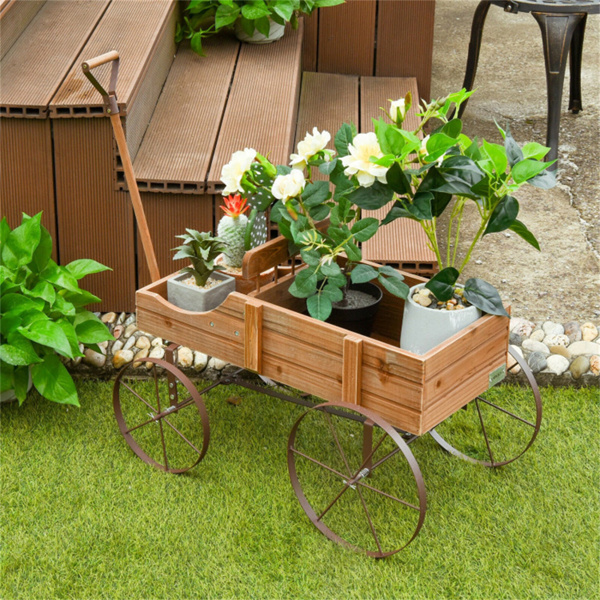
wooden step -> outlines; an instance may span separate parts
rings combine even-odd
[[[0,59],[2,59],[28,26],[32,20],[46,2],[46,0],[3,0],[0,4]]]
[[[270,152],[273,160],[286,163],[293,142],[297,102],[300,86],[300,64],[302,44],[302,26],[296,31],[289,29],[281,41],[270,45],[256,45],[240,44],[234,37],[223,34],[206,41],[207,58],[200,58],[184,45],[180,47],[133,165],[141,191],[181,194],[218,193],[223,187],[220,178],[222,166],[229,161],[232,153],[245,147],[252,147],[263,153]]]
[[[409,89],[413,95],[413,106],[407,118],[408,127],[416,129],[418,125],[416,114],[418,103],[418,92],[415,78],[379,78],[304,72],[303,78],[296,137],[296,143],[315,127],[329,131],[333,137],[343,122],[353,122],[361,132],[373,131],[372,118],[381,116],[380,107],[388,108],[388,100],[403,97]],[[405,219],[399,219],[379,229],[374,238],[362,244],[362,252],[365,259],[394,266],[406,271],[421,275],[431,275],[437,271],[437,264],[434,253],[427,247],[427,239],[418,223]],[[376,211],[364,211],[365,216],[374,216],[381,219],[387,214],[387,207]]]
[[[46,118],[50,101],[59,88],[111,0],[86,0],[74,3],[69,0],[52,0],[43,4],[19,37],[11,46],[0,63],[0,70],[2,74],[2,84],[0,88],[0,114],[4,117],[31,118]],[[5,26],[11,25],[9,17],[16,11],[22,9],[20,15],[25,18],[21,4],[36,6],[36,2],[18,2],[7,7],[2,13],[2,37],[4,38]],[[52,48],[51,53],[46,50]]]

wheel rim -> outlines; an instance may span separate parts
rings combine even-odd
[[[516,362],[508,371],[520,366],[530,387],[525,386],[510,396],[493,388],[481,396],[476,397],[470,404],[465,407],[465,411],[460,410],[430,432],[435,441],[448,452],[464,460],[488,467],[498,467],[511,463],[521,456],[531,447],[540,430],[542,418],[542,405],[540,392],[532,372],[524,359],[509,347],[509,352]]]
[[[426,511],[426,493],[421,471],[407,443],[386,421],[371,411],[346,403],[339,402],[322,404],[308,410],[293,424],[288,443],[288,465],[292,486],[304,511],[316,528],[329,539],[344,546],[376,558],[382,558],[396,553],[413,541],[422,527]],[[350,414],[350,418],[339,417],[338,413],[328,412],[330,408],[341,409]]]
[[[117,375],[113,391],[113,408],[121,433],[130,447],[140,459],[160,470],[172,473],[184,473],[198,464],[204,457],[208,448],[210,437],[209,418],[201,395],[214,386],[199,392],[186,375],[172,364],[160,359],[145,358],[144,362],[150,363],[150,379],[135,377],[136,367],[135,361],[122,369]]]

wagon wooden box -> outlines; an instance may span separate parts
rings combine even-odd
[[[288,289],[295,275],[291,273],[249,294],[232,293],[217,309],[205,313],[187,312],[167,302],[167,281],[172,274],[136,292],[138,327],[177,343],[212,355],[328,401],[343,401],[375,411],[393,425],[416,436],[427,432],[490,387],[490,375],[506,364],[509,329],[509,319],[487,315],[421,357],[398,347],[405,301],[383,290],[384,294],[371,338],[314,319],[303,313],[305,301],[291,296]],[[244,276],[251,281],[267,268],[276,267],[289,259],[286,238],[278,238],[246,254],[243,267]],[[404,272],[405,282],[411,286],[426,280]]]

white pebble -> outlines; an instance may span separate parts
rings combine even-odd
[[[569,347],[572,356],[575,356],[600,354],[600,344],[589,341],[580,341],[572,343]]]
[[[111,350],[113,354],[122,349],[123,347],[123,342],[120,340],[118,340],[113,343]]]
[[[135,337],[134,338],[133,336],[129,338],[125,344],[123,350],[129,350],[134,346],[135,342],[136,342]]]
[[[547,369],[551,372],[558,376],[562,375],[569,367],[569,360],[563,356],[555,354],[553,354],[547,358]]]
[[[228,364],[227,362],[214,357],[213,357],[209,360],[208,367],[220,371]]]
[[[124,337],[127,338],[131,337],[138,329],[136,324],[131,324],[126,327],[124,334]]]
[[[196,351],[194,354],[194,369],[197,371],[201,371],[207,366],[208,362],[208,356],[204,353]]]
[[[536,341],[529,339],[524,340],[522,345],[523,349],[527,350],[531,352],[539,352],[546,356],[550,354],[549,348],[541,342]]]
[[[560,335],[564,334],[564,328],[562,324],[551,321],[547,321],[542,325],[543,330],[546,335]]]
[[[543,343],[549,347],[554,346],[560,346],[567,347],[570,343],[569,337],[563,334],[558,335],[548,335],[543,339]]]
[[[531,334],[530,339],[533,341],[538,342],[542,342],[545,337],[546,337],[544,331],[540,329],[538,329]]]
[[[594,324],[590,322],[586,322],[581,326],[582,336],[582,341],[591,341],[595,340],[598,336],[598,329]]]
[[[113,366],[118,369],[122,367],[132,361],[134,356],[133,352],[129,350],[119,350],[114,356],[112,360]]]
[[[179,347],[177,354],[178,365],[184,368],[188,368],[192,366],[194,359],[193,352],[190,348],[184,347]]]
[[[149,348],[150,346],[150,341],[147,336],[141,335],[137,340],[135,344],[138,348],[142,349]]]
[[[151,346],[155,347],[158,346],[162,346],[163,342],[162,338],[158,337],[157,337],[153,339],[151,343]]]

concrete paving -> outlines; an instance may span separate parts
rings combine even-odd
[[[511,304],[513,315],[537,321],[590,321],[600,324],[600,109],[600,15],[588,17],[583,53],[582,84],[583,111],[576,116],[568,111],[569,73],[565,77],[559,151],[558,187],[548,191],[525,185],[516,195],[521,207],[519,218],[536,234],[542,248],[541,254],[516,236],[506,237],[503,233],[486,236],[476,249],[472,260],[461,279],[473,276],[484,278],[498,288],[503,298]],[[491,6],[486,23],[474,94],[464,115],[465,133],[502,143],[493,119],[501,125],[508,123],[515,138],[521,144],[531,141],[546,143],[546,87],[544,61],[539,26],[530,14],[507,14],[500,8]],[[479,0],[437,0],[432,85],[432,96],[437,97],[462,88],[472,17]],[[473,232],[476,226],[474,210],[469,219],[468,232]]]

